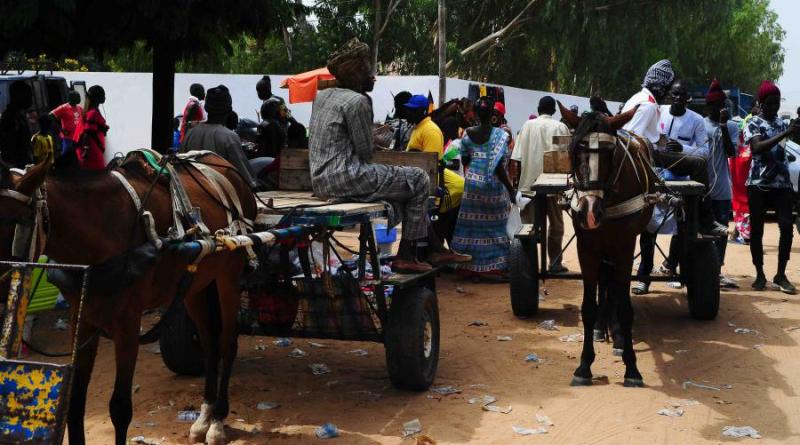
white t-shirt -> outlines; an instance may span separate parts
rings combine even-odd
[[[628,100],[623,107],[622,113],[629,111],[639,104],[639,107],[633,117],[623,128],[625,130],[647,139],[656,144],[660,137],[659,127],[660,111],[659,106],[651,92],[647,88],[643,88],[640,92],[637,93]]]
[[[664,104],[661,108],[659,127],[659,131],[668,138],[678,141],[683,147],[683,154],[698,156],[708,159],[708,140],[703,116],[689,109],[681,116],[673,116],[670,112],[670,106]]]
[[[520,131],[512,154],[511,159],[521,163],[520,179],[519,186],[520,190],[529,190],[543,171],[544,152],[558,150],[559,146],[552,142],[554,136],[570,136],[569,128],[563,123],[546,114],[542,114],[535,119],[529,120],[523,125]]]

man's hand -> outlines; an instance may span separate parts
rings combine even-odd
[[[682,152],[683,150],[683,145],[678,142],[674,140],[669,140],[666,145],[666,149],[669,151],[674,152]]]
[[[723,125],[727,124],[728,120],[730,119],[730,115],[728,110],[723,108],[720,112],[719,123]]]

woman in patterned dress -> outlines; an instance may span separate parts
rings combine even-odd
[[[462,158],[466,166],[464,193],[453,239],[453,249],[462,253],[472,255],[472,263],[458,265],[460,274],[489,277],[502,277],[506,275],[510,241],[506,233],[506,227],[511,201],[516,194],[509,178],[506,168],[509,155],[509,135],[505,130],[492,126],[491,119],[494,103],[490,98],[483,97],[475,104],[481,122],[479,126],[468,128],[461,144]]]

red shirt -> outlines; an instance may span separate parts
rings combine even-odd
[[[85,136],[86,150],[80,148],[76,151],[81,168],[93,170],[103,170],[106,165],[104,158],[105,146],[105,136],[109,128],[100,112],[96,109],[90,109],[86,116],[83,126],[83,132]]]
[[[84,116],[84,109],[79,105],[74,106],[68,103],[64,103],[52,111],[52,114],[60,120],[61,124],[63,138],[71,139],[77,126],[80,124]]]

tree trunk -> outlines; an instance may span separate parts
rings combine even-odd
[[[175,69],[177,54],[176,47],[170,42],[156,40],[153,44],[153,89],[151,148],[161,153],[165,153],[172,145],[173,138],[174,104],[174,91]]]

